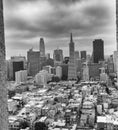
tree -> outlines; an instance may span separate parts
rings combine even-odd
[[[20,122],[20,129],[27,129],[25,128],[29,127],[29,123],[25,120],[24,120]]]
[[[48,130],[48,129],[45,123],[41,122],[36,122],[35,125],[35,129],[33,130]]]
[[[11,97],[15,96],[15,90],[8,90],[8,94],[9,98],[13,98]]]

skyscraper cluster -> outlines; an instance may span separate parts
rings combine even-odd
[[[35,51],[31,48],[27,53],[27,62],[25,57],[20,56],[16,56],[12,57],[7,63],[7,74],[10,80],[16,80],[17,83],[21,85],[20,83],[27,81],[27,75],[35,77],[34,80],[37,85],[46,86],[49,81],[55,81],[49,86],[52,88],[36,88],[29,92],[29,90],[25,91],[27,93],[17,94],[8,100],[8,110],[7,107],[7,98],[6,75],[5,52],[4,34],[3,11],[3,7],[2,0],[0,0],[0,9],[1,13],[0,22],[1,29],[0,42],[0,59],[1,63],[0,66],[0,130],[8,130],[8,111],[13,117],[9,117],[9,127],[12,129],[19,129],[25,126],[31,128],[45,129],[47,130],[49,126],[51,130],[55,127],[54,129],[58,128],[65,129],[69,129],[71,128],[75,130],[80,128],[87,129],[93,128],[97,126],[98,127],[94,129],[100,130],[104,129],[111,130],[118,130],[118,109],[117,111],[118,103],[118,91],[115,85],[111,85],[109,89],[105,83],[108,83],[108,75],[112,74],[117,72],[118,76],[118,40],[117,41],[117,51],[114,52],[114,57],[112,54],[106,61],[104,54],[104,41],[101,39],[95,39],[93,42],[93,49],[92,56],[88,55],[86,50],[81,51],[81,56],[79,55],[79,51],[75,51],[75,45],[72,34],[72,32],[70,36],[69,51],[69,57],[63,57],[63,50],[58,48],[54,50],[53,59],[50,58],[50,54],[46,55],[44,39],[40,37],[39,47],[39,51]],[[56,80],[58,83],[57,76],[61,80],[69,80],[69,82],[59,82],[59,84],[55,83]],[[101,85],[97,82],[83,82],[85,81],[89,81],[91,80],[97,80],[101,81]],[[77,80],[78,84],[76,83],[70,82],[70,80]],[[117,22],[117,40],[118,38],[118,20]],[[79,78],[84,81],[79,83]],[[117,9],[117,21],[118,19],[118,8]],[[118,7],[118,1],[116,1],[116,6]],[[34,87],[31,83],[30,87]],[[50,124],[47,128],[46,124]],[[29,81],[27,85],[29,85]]]
[[[110,62],[106,62],[105,60],[104,53],[104,41],[101,39],[95,39],[93,42],[93,50],[92,55],[87,54],[87,51],[85,50],[79,52],[77,49],[75,51],[75,46],[76,46],[73,40],[73,36],[71,32],[70,36],[69,51],[69,55],[68,57],[64,57],[62,49],[58,48],[53,51],[53,58],[51,58],[49,53],[47,54],[45,50],[45,45],[44,38],[40,38],[39,45],[39,51],[34,51],[33,48],[29,49],[29,51],[27,51],[27,62],[25,58],[25,57],[20,56],[16,57],[11,57],[11,58],[8,62],[7,66],[8,70],[8,74],[9,80],[15,80],[15,72],[23,70],[27,70],[28,75],[33,77],[38,73],[45,68],[51,67],[51,72],[56,75],[56,67],[57,68],[61,67],[61,69],[57,69],[58,71],[60,70],[60,72],[58,72],[59,78],[63,80],[76,80],[79,78],[78,77],[84,80],[89,79],[94,77],[94,79],[98,79],[100,74],[99,70],[101,67],[105,67],[107,71],[107,72],[112,73],[115,71],[115,60],[110,60]],[[87,78],[83,78],[87,76]],[[109,67],[109,71],[108,69]]]

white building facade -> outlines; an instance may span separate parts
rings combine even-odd
[[[26,82],[27,80],[27,70],[23,70],[15,72],[15,79],[16,83]]]
[[[47,82],[51,80],[53,75],[48,73],[49,72],[45,70],[41,70],[35,77],[35,81],[37,85],[47,85]]]
[[[62,74],[62,67],[58,66],[56,68],[56,76],[58,76],[61,80]]]

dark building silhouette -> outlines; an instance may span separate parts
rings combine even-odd
[[[46,59],[46,61],[42,63],[42,68],[44,66],[48,66],[49,65],[53,67],[54,67],[54,60],[50,58],[48,59]]]
[[[68,78],[68,64],[63,64],[61,65],[62,69],[62,80],[67,80]]]
[[[15,72],[22,70],[24,70],[24,62],[22,61],[18,61],[20,62],[13,62],[13,80],[15,80]]]
[[[8,80],[15,80],[15,72],[22,70],[26,70],[27,69],[27,65],[26,58],[23,56],[15,56],[11,57],[12,58],[8,61],[7,62],[7,76]]]
[[[69,60],[69,57],[64,57],[64,59],[63,63],[68,64]]]
[[[95,63],[99,63],[99,61],[103,61],[104,59],[104,41],[101,39],[97,39],[93,41],[93,62]]]
[[[27,53],[28,67],[28,75],[33,76],[34,76],[41,70],[41,66],[40,53],[39,51],[33,51],[31,48]]]
[[[54,65],[57,66],[62,64],[63,60],[63,50],[59,49],[58,49],[54,50],[53,58],[54,60]]]
[[[87,55],[86,51],[81,51],[81,59],[86,60],[87,56]]]
[[[57,68],[53,67],[51,69],[51,74],[57,75],[56,74],[56,69]]]

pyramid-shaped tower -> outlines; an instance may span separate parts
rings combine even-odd
[[[75,60],[75,55],[74,57],[75,53],[75,45],[74,45],[72,33],[71,33],[70,37],[69,50],[69,58],[68,71],[68,80],[72,80],[77,79],[76,69]]]

